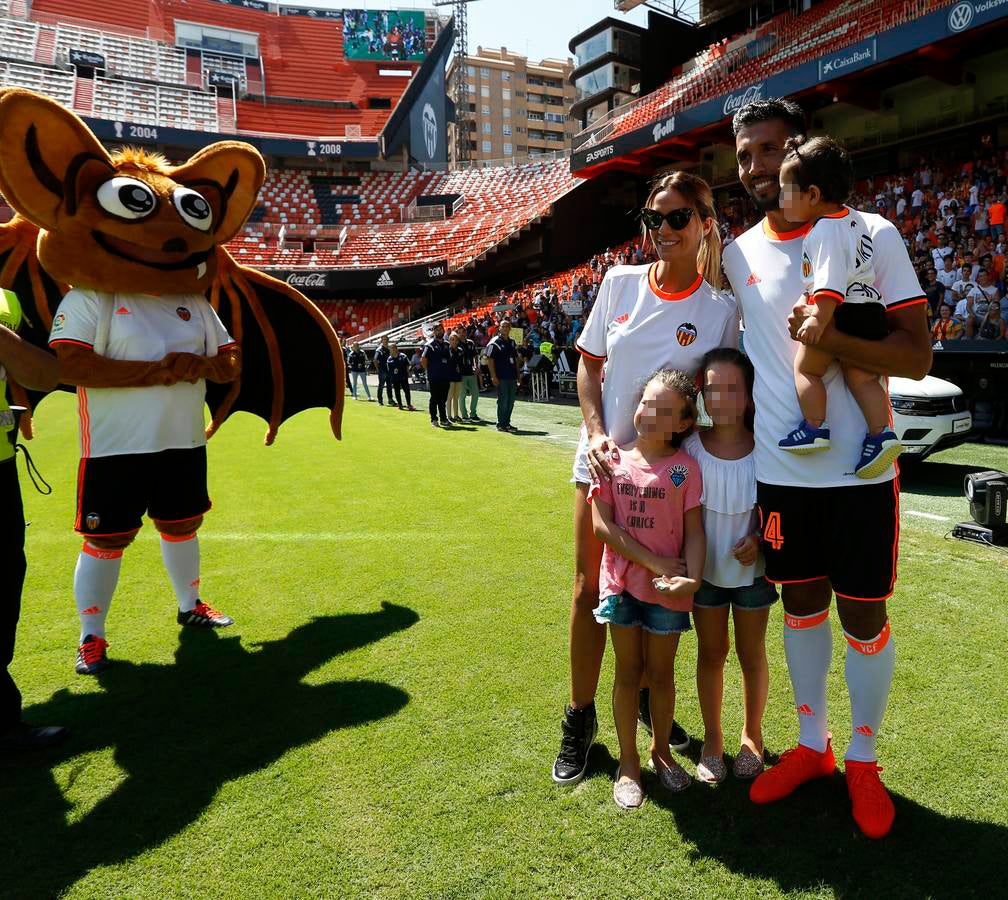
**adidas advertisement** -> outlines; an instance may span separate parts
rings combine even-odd
[[[447,260],[437,260],[417,265],[375,269],[275,270],[267,272],[273,277],[288,284],[311,297],[327,296],[345,291],[374,290],[392,291],[399,288],[439,282],[448,276]]]

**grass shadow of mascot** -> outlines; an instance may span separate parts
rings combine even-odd
[[[0,94],[0,191],[18,215],[0,229],[0,286],[15,291],[24,313],[19,335],[39,346],[52,346],[59,359],[62,385],[78,394],[81,450],[75,529],[85,538],[74,576],[74,594],[82,627],[76,670],[81,674],[96,674],[108,665],[105,624],[124,552],[148,515],[161,535],[162,556],[178,600],[180,626],[224,627],[233,621],[204,602],[200,594],[198,530],[211,504],[206,489],[206,440],[235,411],[248,411],[268,421],[266,443],[271,444],[282,421],[307,407],[329,408],[332,433],[339,439],[343,402],[344,364],[340,343],[328,320],[308,299],[276,279],[238,265],[223,246],[238,234],[255,207],[266,169],[260,153],[248,144],[232,141],[210,144],[177,167],[158,154],[128,147],[109,154],[79,118],[53,101],[23,89],[1,89]],[[9,381],[11,400],[32,410],[41,397]],[[204,431],[203,403],[209,404],[213,421]],[[21,426],[30,438],[30,415]]]

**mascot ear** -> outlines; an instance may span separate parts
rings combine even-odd
[[[17,212],[43,230],[55,230],[60,209],[73,216],[78,202],[78,181],[85,166],[97,164],[109,170],[115,169],[110,157],[85,124],[75,115],[56,102],[30,91],[14,88],[0,91],[0,191]]]
[[[187,163],[170,171],[172,179],[204,194],[214,207],[215,215],[214,235],[218,243],[227,242],[238,233],[254,209],[266,174],[265,162],[259,152],[249,144],[232,141],[214,143],[196,153]]]

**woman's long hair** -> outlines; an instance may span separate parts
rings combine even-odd
[[[705,180],[688,172],[677,171],[659,177],[653,183],[644,207],[650,207],[656,195],[664,190],[676,190],[683,196],[699,217],[701,223],[712,220],[712,225],[706,233],[702,234],[697,259],[697,270],[714,289],[720,289],[722,282],[721,253],[721,236],[711,188]],[[644,237],[648,237],[648,229],[642,225]]]

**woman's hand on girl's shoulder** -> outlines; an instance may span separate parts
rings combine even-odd
[[[587,453],[587,464],[594,479],[598,481],[611,479],[614,464],[619,462],[619,448],[606,433],[599,433],[590,436]]]

